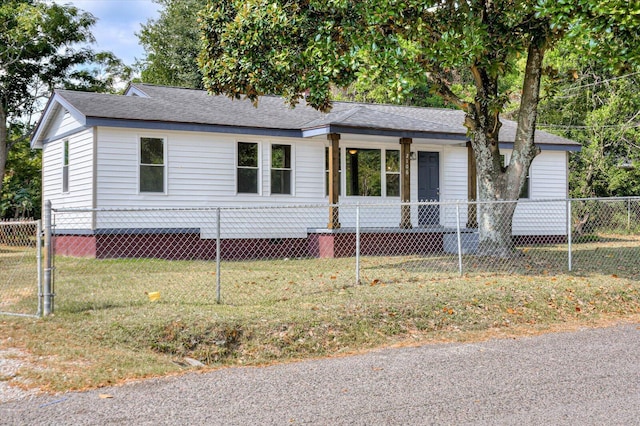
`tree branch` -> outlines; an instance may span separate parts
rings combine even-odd
[[[442,76],[435,72],[430,72],[432,73],[427,73],[427,77],[433,86],[433,90],[439,95],[446,101],[456,106],[467,113],[469,107],[469,103],[463,100],[452,91]]]

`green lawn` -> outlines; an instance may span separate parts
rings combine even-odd
[[[134,378],[170,374],[190,369],[184,358],[197,359],[211,368],[232,365],[249,365],[350,353],[391,344],[477,339],[498,334],[538,332],[571,325],[594,325],[609,321],[637,319],[640,312],[640,266],[640,237],[613,236],[577,245],[573,254],[574,272],[566,273],[566,245],[524,248],[523,256],[501,263],[465,255],[463,276],[458,276],[458,256],[404,257],[367,257],[361,258],[360,283],[356,285],[354,258],[224,262],[221,268],[222,304],[216,303],[216,270],[214,262],[143,259],[102,260],[56,257],[55,262],[55,315],[42,319],[1,317],[0,345],[18,347],[30,354],[31,363],[19,373],[28,385],[56,391],[99,386]],[[150,301],[149,292],[160,292],[159,301]]]

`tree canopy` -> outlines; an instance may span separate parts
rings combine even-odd
[[[206,88],[213,93],[257,100],[261,94],[280,93],[294,106],[305,93],[307,104],[324,111],[331,108],[331,86],[343,87],[364,78],[386,79],[399,98],[416,84],[427,82],[430,88],[447,102],[464,111],[478,173],[478,199],[483,200],[516,200],[521,192],[531,162],[538,152],[534,139],[545,54],[561,39],[571,37],[587,40],[586,50],[619,68],[637,59],[640,10],[636,1],[616,0],[539,0],[535,2],[520,0],[379,0],[364,2],[341,0],[211,0],[202,13],[203,47],[199,60]],[[515,205],[506,204],[480,208],[479,213],[481,252],[507,255],[510,251],[511,228],[501,224],[511,223]],[[510,99],[509,85],[503,83],[521,60],[525,61],[519,93],[519,107],[515,114],[518,125],[513,151],[507,168],[502,165],[498,139],[500,116]],[[452,83],[452,73],[469,73],[474,86],[471,93],[460,93]]]
[[[200,50],[200,35],[198,23],[198,12],[206,5],[206,0],[153,0],[162,6],[159,18],[155,20],[151,20],[144,24],[138,36],[139,40],[145,51],[145,56],[137,65],[141,71],[141,77],[143,81],[149,83],[192,88],[202,88],[202,77],[196,60]]]
[[[541,125],[545,129],[582,143],[582,151],[570,157],[570,195],[578,198],[591,197],[627,196],[640,194],[640,94],[637,89],[640,85],[640,67],[631,68],[623,74],[615,72],[593,58],[576,51],[571,44],[566,43],[549,56],[549,61],[558,72],[557,76],[572,76],[572,78],[554,78],[542,100],[539,109]]]
[[[32,170],[28,167],[20,167],[16,162],[22,155],[15,156],[11,176],[5,176],[5,169],[11,148],[15,145],[23,145],[28,136],[34,115],[39,112],[44,97],[48,96],[54,87],[78,88],[85,90],[102,90],[114,83],[113,75],[127,71],[111,53],[96,53],[87,46],[94,41],[90,28],[96,22],[94,17],[70,5],[61,5],[34,0],[5,0],[0,3],[0,177],[0,190],[3,215],[8,206],[24,203],[11,197],[16,191],[4,191],[4,182],[14,182],[19,171]],[[26,196],[23,190],[18,198]]]

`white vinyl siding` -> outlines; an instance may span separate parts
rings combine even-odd
[[[151,131],[137,132],[125,129],[100,127],[99,131],[98,150],[98,208],[166,207],[171,208],[187,208],[229,206],[256,206],[256,199],[262,204],[325,202],[322,176],[324,165],[323,160],[324,144],[303,140],[281,139],[266,139],[262,141],[250,137],[194,132],[155,132]],[[166,194],[138,193],[137,171],[138,140],[140,136],[167,138],[167,183]],[[236,193],[236,156],[237,142],[258,142],[260,169],[259,190],[261,195]],[[276,197],[270,197],[270,156],[265,154],[272,144],[292,145],[291,153],[293,166],[292,177],[295,195],[280,194]]]
[[[61,109],[52,120],[47,133],[46,138],[50,140],[54,140],[63,137],[68,136],[75,132],[85,130],[82,124],[72,117],[70,113],[62,109]]]
[[[93,199],[93,134],[91,130],[85,130],[64,139],[51,140],[43,145],[43,192],[42,196],[43,202],[51,201],[53,208],[75,208],[88,209],[92,207]],[[90,212],[76,214],[72,217],[68,215],[56,218],[56,230],[73,229],[92,229],[92,216]],[[64,141],[69,141],[68,192],[63,192]]]
[[[97,179],[98,185],[97,204],[98,208],[185,208],[252,207],[275,205],[297,206],[311,204],[319,205],[314,209],[297,208],[287,221],[287,227],[281,226],[283,218],[274,212],[241,210],[224,213],[223,219],[227,225],[224,237],[234,238],[262,236],[272,238],[306,235],[307,229],[324,228],[328,222],[325,189],[325,142],[317,139],[265,138],[259,139],[246,135],[232,135],[169,131],[153,132],[101,127],[98,132]],[[467,197],[467,147],[418,143],[414,141],[411,151],[432,151],[440,153],[440,201],[465,201]],[[167,144],[167,181],[166,194],[138,193],[138,138],[142,136],[164,138]],[[566,194],[566,152],[546,151],[536,158],[531,174],[533,198],[564,198]],[[400,222],[400,206],[374,206],[378,204],[398,202],[398,197],[375,197],[341,196],[340,221],[343,228],[355,227],[355,207],[347,207],[346,204],[362,203],[362,222],[381,227],[397,227]],[[259,194],[237,194],[237,142],[257,143],[259,148]],[[271,195],[271,147],[273,145],[291,145],[292,181],[292,194]],[[215,236],[215,220],[200,223],[177,212],[172,220],[160,219],[156,222],[140,219],[127,224],[119,223],[116,227],[147,227],[200,228],[204,238]],[[389,143],[343,140],[340,144],[342,152],[342,171],[346,165],[344,152],[347,147],[356,147],[385,150],[399,150],[399,143]],[[456,211],[455,206],[441,210],[441,225],[455,226]],[[411,200],[417,200],[417,160],[411,160]],[[529,232],[520,226],[522,215],[531,215],[524,206],[518,206],[513,233]],[[460,208],[461,223],[466,223],[467,208]],[[417,209],[412,214],[413,225],[417,227]],[[556,219],[545,233],[556,231]],[[341,194],[345,193],[346,183],[341,180]],[[110,226],[105,217],[101,225]],[[256,228],[247,225],[255,222]]]
[[[91,131],[84,131],[68,138],[55,140],[45,143],[43,149],[43,200],[51,200],[55,207],[84,208],[90,208],[92,199],[93,166],[93,136]],[[64,161],[63,157],[64,151],[63,147],[65,139],[69,141],[69,170],[68,191],[63,194],[63,167]]]
[[[42,149],[42,194],[43,206],[47,201],[51,201],[53,208],[73,208],[88,209],[92,207],[94,191],[93,184],[94,176],[93,161],[94,155],[93,144],[94,140],[93,129],[86,129],[65,110],[60,109],[47,128]],[[68,228],[81,229],[92,229],[92,213],[79,213],[72,218],[66,217],[66,221],[61,217],[56,218],[56,229],[61,230]],[[69,150],[66,188],[64,188],[64,141],[68,141]]]
[[[441,157],[440,201],[466,201],[468,198],[468,155],[466,147],[450,147],[446,146],[443,150]],[[440,223],[445,226],[455,228],[458,213],[460,216],[460,222],[464,225],[467,221],[467,214],[468,210],[466,205],[461,205],[457,210],[455,204],[440,208]]]
[[[530,179],[529,200],[566,200],[568,186],[567,175],[567,153],[563,151],[544,151],[533,160],[529,174]],[[566,203],[562,201],[539,203],[528,203],[524,199],[518,206],[514,215],[513,230],[513,235],[566,235]]]

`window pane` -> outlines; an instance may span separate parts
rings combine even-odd
[[[64,192],[69,192],[69,167],[70,166],[66,165],[63,167],[63,171],[62,190]]]
[[[290,156],[290,152],[291,148],[290,145],[272,145],[272,168],[287,169],[291,168]]]
[[[291,194],[291,179],[290,181],[291,171],[289,170],[272,170],[271,175],[271,194]]]
[[[164,192],[164,166],[160,166],[140,165],[140,192]]]
[[[141,138],[141,164],[145,164],[164,165],[164,158],[163,139],[157,138]]]
[[[400,161],[400,150],[386,150],[386,172],[400,172],[400,167],[399,165]]]
[[[63,146],[63,163],[62,186],[62,192],[69,192],[69,141],[64,139]]]
[[[381,151],[374,149],[361,149],[347,148],[346,176],[347,182],[347,195],[376,196],[381,196]]]
[[[389,197],[395,197],[400,196],[400,189],[399,174],[386,174],[386,195]]]
[[[69,141],[67,140],[64,141],[64,145],[63,152],[64,150],[63,157],[63,164],[64,166],[68,166],[69,164]]]
[[[238,142],[238,166],[243,167],[258,167],[258,143],[250,143]]]
[[[258,193],[258,169],[253,169],[239,168],[237,171],[237,189],[239,193]]]

